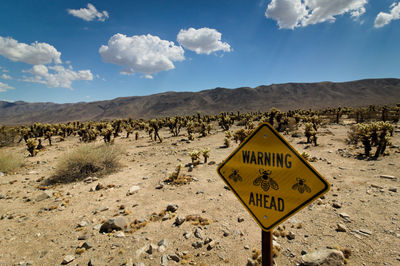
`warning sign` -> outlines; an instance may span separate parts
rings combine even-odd
[[[220,164],[217,170],[220,176],[250,213],[264,231],[269,231],[297,212],[317,198],[329,190],[329,184],[269,123],[263,123],[242,143],[238,146],[226,160]]]

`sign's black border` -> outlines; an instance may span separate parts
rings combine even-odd
[[[328,182],[302,157],[272,126],[269,123],[265,122],[258,127],[251,135],[247,137],[245,141],[241,144],[231,153],[229,157],[222,162],[217,169],[218,174],[224,181],[235,195],[241,202],[246,208],[264,231],[270,231],[279,224],[290,217],[317,198],[328,191],[330,186]],[[221,172],[221,168],[235,155],[258,133],[264,126],[268,127],[271,132],[275,134],[275,136],[293,152],[315,175],[317,177],[324,183],[325,187],[302,204],[284,216],[269,227],[264,227],[258,218],[254,214],[237,193],[225,178]]]

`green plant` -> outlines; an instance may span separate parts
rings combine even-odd
[[[33,138],[29,138],[26,143],[28,152],[29,152],[31,157],[35,156],[37,154],[38,150],[35,148],[38,146],[38,142],[37,140]]]
[[[22,166],[24,163],[22,154],[18,154],[7,152],[1,151],[0,154],[0,172],[7,173],[9,173],[18,168]]]
[[[202,149],[201,152],[204,158],[204,163],[206,164],[208,159],[210,155],[210,148],[204,148],[206,149]]]
[[[68,183],[81,180],[91,175],[96,174],[98,177],[115,171],[120,167],[119,160],[122,152],[116,145],[104,145],[96,146],[93,144],[84,144],[71,151],[61,158],[56,167],[54,175],[45,182],[49,184],[58,183]]]
[[[385,153],[386,148],[390,143],[390,136],[394,130],[394,126],[388,122],[379,121],[379,122],[366,123],[358,124],[352,127],[348,134],[348,141],[356,146],[359,141],[363,144],[364,148],[364,155],[369,158],[372,147],[377,147],[377,148],[373,158],[377,158]]]
[[[193,164],[195,165],[199,163],[200,155],[201,151],[196,150],[192,150],[194,151],[189,152],[189,156],[191,157],[192,163]]]

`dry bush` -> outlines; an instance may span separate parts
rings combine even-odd
[[[10,146],[14,144],[16,139],[18,138],[18,133],[16,129],[3,126],[0,126],[0,147]]]
[[[24,154],[18,154],[2,152],[0,150],[0,172],[7,173],[9,173],[16,169],[20,167],[24,164],[23,155]]]
[[[107,144],[96,146],[93,144],[83,144],[61,158],[56,168],[55,174],[45,182],[49,184],[60,183],[68,183],[82,180],[87,177],[94,174],[100,176],[114,172],[120,167],[119,161],[122,151],[114,145],[107,145]]]

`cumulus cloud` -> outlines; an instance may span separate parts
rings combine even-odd
[[[109,16],[108,12],[106,11],[99,12],[92,4],[88,3],[87,8],[73,9],[67,9],[67,12],[72,15],[76,17],[80,18],[86,21],[91,21],[96,19],[99,21],[105,21]]]
[[[222,34],[216,30],[204,27],[199,29],[190,28],[187,30],[181,29],[177,36],[177,40],[180,45],[187,49],[195,52],[198,54],[206,54],[208,55],[213,52],[219,51],[230,52],[231,48],[229,44],[221,41]]]
[[[43,43],[35,42],[29,45],[24,43],[20,43],[16,40],[12,38],[8,37],[0,37],[0,55],[5,57],[12,61],[17,62],[17,61],[35,65],[36,64],[48,64],[52,62],[58,64],[62,62],[60,58],[61,54],[56,48],[49,44]]]
[[[10,86],[7,84],[0,82],[0,92],[6,92],[7,90],[11,90],[15,89],[14,87]]]
[[[153,36],[149,34],[145,35],[137,35],[129,37],[119,33],[112,36],[109,40],[107,45],[102,45],[99,50],[103,61],[123,66],[126,67],[119,73],[124,74],[132,74],[136,72],[145,74],[147,78],[153,77],[150,75],[163,71],[167,71],[175,68],[173,61],[174,62],[185,60],[183,48],[174,44],[174,42],[160,39],[158,36]]]
[[[9,79],[9,80],[13,78],[11,76],[6,74],[2,74],[1,77],[3,79]]]
[[[46,67],[45,65],[34,65],[28,72],[34,76],[24,77],[22,81],[29,82],[34,82],[44,84],[49,87],[59,87],[72,89],[71,85],[73,81],[80,80],[93,80],[93,76],[90,70],[86,70],[74,71],[70,69],[67,69],[60,65]]]
[[[284,29],[293,29],[297,27],[305,27],[309,25],[325,22],[334,22],[337,16],[349,13],[352,18],[356,20],[365,13],[365,6],[369,0],[334,0],[336,1],[328,0],[271,0],[265,13],[266,17],[277,21],[279,28]]]
[[[393,20],[397,20],[400,19],[400,2],[398,3],[394,2],[390,7],[391,8],[390,13],[380,12],[377,16],[374,23],[374,27],[376,28],[380,28],[388,24]]]

